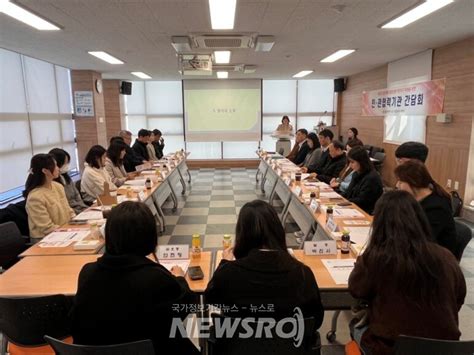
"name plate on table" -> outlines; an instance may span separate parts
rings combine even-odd
[[[336,232],[338,227],[333,218],[330,218],[326,224],[326,228],[331,232]]]
[[[144,192],[145,191],[141,191],[138,193],[138,197],[139,201],[143,202],[144,201],[146,200],[146,196]]]
[[[284,181],[287,186],[290,186],[291,182],[291,179],[289,178],[285,178]]]
[[[179,259],[189,259],[189,245],[183,245],[185,244],[181,245],[168,245],[158,246],[158,259],[160,260]]]
[[[313,198],[313,199],[310,204],[310,208],[313,213],[316,213],[317,212],[319,208],[319,204],[316,199]]]
[[[304,242],[304,251],[305,255],[326,255],[337,254],[337,250],[336,241],[332,240],[327,240],[329,241],[310,241]]]
[[[297,186],[293,191],[295,195],[299,197],[301,195],[302,191],[301,187],[299,186]]]
[[[161,176],[163,180],[166,179],[166,172],[165,171],[161,171]]]

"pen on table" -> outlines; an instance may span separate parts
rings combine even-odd
[[[70,236],[66,239],[70,239],[69,240],[73,238],[77,235],[77,231],[76,233],[74,233]]]

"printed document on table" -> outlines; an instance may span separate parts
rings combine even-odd
[[[355,218],[360,217],[364,217],[364,215],[359,211],[355,209],[351,208],[335,208],[333,211],[333,216],[336,217]]]
[[[84,230],[82,231],[60,232],[53,232],[48,235],[42,239],[39,243],[39,247],[68,247],[71,243],[83,240],[85,238],[90,234],[90,230]]]
[[[321,192],[320,195],[321,198],[333,198],[337,199],[338,198],[343,198],[336,192]]]
[[[190,260],[189,259],[185,260],[177,259],[170,259],[166,260],[160,260],[159,263],[165,267],[170,272],[173,266],[178,266],[182,268],[185,274],[187,272],[190,262]]]
[[[342,229],[349,231],[350,235],[350,241],[356,244],[364,245],[367,243],[370,233],[371,228],[369,227],[345,227]],[[341,232],[337,234],[341,235]]]
[[[89,211],[84,211],[77,215],[72,219],[76,220],[94,220],[103,219],[103,216],[102,211],[88,210]]]
[[[323,259],[322,261],[324,265],[333,279],[336,284],[339,285],[347,284],[348,282],[349,276],[352,271],[354,267],[355,259]]]

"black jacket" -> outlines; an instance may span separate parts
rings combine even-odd
[[[296,260],[287,251],[261,251],[255,248],[247,256],[232,262],[224,260],[220,263],[208,285],[205,295],[205,302],[209,304],[226,305],[230,307],[237,306],[239,310],[235,312],[222,310],[231,317],[244,316],[255,317],[259,315],[263,317],[270,317],[278,319],[293,315],[295,306],[300,308],[305,318],[315,316],[317,329],[322,324],[324,313],[317,283],[311,270],[305,265]],[[267,310],[253,312],[250,306],[263,305]],[[270,305],[274,306],[273,311],[268,312]]]
[[[153,141],[152,143],[155,150],[156,157],[159,159],[161,159],[163,156],[163,151],[165,144],[158,141]]]
[[[330,158],[329,151],[328,147],[326,150],[322,152],[320,159],[315,163],[309,166],[308,167],[308,172],[314,172],[318,173],[318,174],[322,172],[322,167],[325,166]]]
[[[127,146],[126,151],[126,153],[124,157],[124,166],[126,171],[128,172],[132,172],[136,170],[135,168],[138,164],[139,165],[143,164],[143,160],[135,154],[135,152],[131,147]]]
[[[383,184],[379,174],[374,170],[362,175],[356,172],[354,174],[351,182],[347,190],[343,195],[345,198],[359,206],[363,210],[370,214],[372,213],[376,202],[383,193]]]
[[[328,183],[332,180],[331,179],[339,176],[339,174],[344,168],[346,164],[346,157],[345,152],[339,156],[335,158],[329,157],[325,165],[321,168],[321,172],[317,176],[318,180]],[[314,171],[308,170],[308,172],[312,173]]]
[[[145,143],[140,142],[137,138],[136,140],[132,147],[136,155],[137,156],[142,160],[148,161],[149,160],[149,156],[147,148],[147,144]]]
[[[87,264],[83,267],[79,275],[78,288],[72,311],[72,333],[75,344],[102,345],[123,343],[147,339],[152,339],[157,354],[182,354],[193,353],[193,347],[188,339],[169,339],[171,321],[172,317],[181,317],[185,315],[173,310],[173,304],[189,304],[195,301],[194,295],[190,290],[185,279],[181,277],[175,277],[162,266],[144,257],[132,255],[113,256],[106,253],[95,262]]]
[[[433,241],[446,248],[456,255],[457,239],[457,235],[454,222],[450,200],[433,193],[420,201],[420,204],[423,209],[431,227]]]
[[[309,147],[306,141],[302,144],[302,145],[297,154],[293,162],[297,165],[298,165],[304,162],[306,156],[309,151]]]

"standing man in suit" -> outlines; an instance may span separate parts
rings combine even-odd
[[[297,165],[302,164],[309,150],[309,146],[306,142],[306,140],[308,133],[306,129],[300,129],[296,131],[295,140],[295,144],[290,154],[286,157],[288,159]]]

